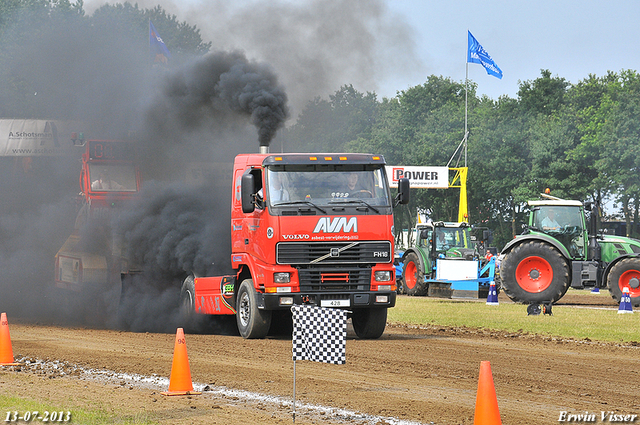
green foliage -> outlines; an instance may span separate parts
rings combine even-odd
[[[376,122],[378,111],[378,104],[375,93],[361,94],[350,85],[341,87],[328,101],[317,98],[309,102],[298,118],[296,125],[287,130],[284,136],[290,149],[300,151],[333,152],[344,152],[347,144],[362,138],[368,140],[371,136],[371,131]]]
[[[159,5],[153,9],[142,9],[127,2],[103,5],[91,17],[85,14],[83,1],[57,0],[7,0],[0,3],[0,106],[0,116],[23,118],[83,119],[89,113],[100,114],[105,120],[114,121],[105,110],[116,98],[131,106],[137,102],[139,90],[149,79],[150,60],[149,47],[149,20],[152,19],[172,54],[169,67],[183,63],[189,55],[199,55],[208,51],[212,43],[203,43],[198,29],[169,15]],[[115,112],[127,116],[132,115],[130,111],[123,110]]]

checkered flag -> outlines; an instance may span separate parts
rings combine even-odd
[[[347,313],[343,310],[317,307],[306,305],[296,305],[292,307],[293,323],[293,360],[307,360],[335,364],[346,364],[346,344]]]

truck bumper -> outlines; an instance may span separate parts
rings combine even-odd
[[[350,309],[388,307],[395,307],[396,299],[396,292],[387,291],[383,292],[364,292],[345,294],[335,293],[337,294],[292,293],[262,294],[262,301],[258,307],[263,309],[270,310],[288,309],[293,305],[312,305],[322,307]]]

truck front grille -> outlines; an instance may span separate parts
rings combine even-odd
[[[357,268],[353,267],[346,268],[344,267],[317,267],[312,268],[306,267],[300,267],[298,270],[301,291],[346,291],[351,292],[364,291],[368,291],[370,287],[371,275],[371,267],[366,267]]]
[[[394,259],[391,250],[391,243],[387,241],[366,242],[349,241],[347,242],[283,242],[277,244],[276,248],[277,264],[284,264],[295,265],[360,264],[389,263]]]

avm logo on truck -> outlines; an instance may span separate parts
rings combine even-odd
[[[358,233],[357,224],[357,217],[352,217],[347,220],[347,217],[336,217],[332,219],[329,217],[321,217],[318,221],[312,233],[338,233],[342,232],[347,233],[351,232]]]

